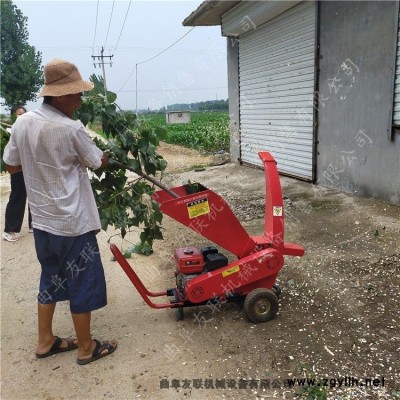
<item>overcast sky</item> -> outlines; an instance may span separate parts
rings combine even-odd
[[[124,109],[147,108],[154,109],[174,103],[186,103],[227,98],[226,41],[221,35],[220,26],[206,27],[183,27],[182,21],[203,2],[201,1],[143,1],[129,0],[44,1],[26,0],[14,1],[14,3],[28,19],[29,44],[41,52],[43,65],[54,58],[63,58],[76,64],[85,80],[92,74],[102,75],[102,69],[93,65],[92,55],[100,55],[102,46],[106,57],[112,55],[112,66],[105,65],[107,89],[117,93],[117,103]],[[172,48],[151,60],[147,61],[178,41]],[[37,104],[29,103],[28,108],[34,108]],[[107,57],[103,60],[108,63],[111,59]],[[136,102],[136,78],[137,80],[137,105]]]

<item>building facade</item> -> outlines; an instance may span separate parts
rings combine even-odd
[[[399,1],[394,1],[334,1],[205,1],[182,23],[189,26],[221,24],[221,32],[227,39],[228,75],[231,136],[231,161],[261,167],[257,154],[261,150],[270,151],[277,161],[280,173],[350,193],[384,200],[394,204],[400,204],[400,82]]]

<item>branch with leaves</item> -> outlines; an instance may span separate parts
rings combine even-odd
[[[0,164],[0,172],[6,172],[6,169],[5,164],[3,161],[3,155],[4,149],[8,142],[10,138],[10,134],[8,130],[9,129],[11,128],[11,124],[1,121],[0,128],[0,159],[1,157]]]
[[[143,175],[156,176],[165,170],[167,163],[156,151],[159,141],[165,136],[165,129],[147,127],[145,122],[139,120],[135,114],[120,110],[115,102],[116,94],[107,91],[107,95],[99,93],[85,95],[82,99],[82,105],[76,113],[76,117],[80,119],[84,125],[99,123],[106,140],[94,138],[96,145],[101,149],[108,152],[111,158],[118,162],[95,171],[91,180],[103,230],[111,226],[120,231],[123,238],[131,228],[136,227],[140,229],[140,243],[135,250],[140,253],[147,254],[151,251],[154,240],[163,238],[161,230],[161,224],[163,215],[159,209],[159,205],[150,198],[155,189],[147,180],[143,179]],[[137,173],[138,177],[129,183],[126,170],[121,168],[121,164],[127,166],[129,170]]]

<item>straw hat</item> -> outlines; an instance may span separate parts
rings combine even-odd
[[[68,61],[60,59],[53,59],[44,66],[45,84],[38,97],[49,96],[53,96],[55,97],[78,93],[91,90],[95,85],[91,82],[83,81],[81,76],[76,66]]]

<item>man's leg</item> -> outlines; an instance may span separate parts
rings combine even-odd
[[[39,337],[37,346],[36,351],[37,354],[43,354],[49,351],[55,340],[52,330],[52,322],[55,309],[56,303],[46,304],[42,304],[38,303],[38,335]]]
[[[78,359],[90,357],[94,350],[95,346],[95,342],[92,340],[90,332],[91,312],[85,313],[71,313],[76,333],[78,340]]]
[[[83,360],[91,358],[96,347],[96,342],[92,338],[90,333],[90,329],[91,313],[90,312],[86,313],[71,313],[73,320],[78,340],[78,353],[77,360]],[[100,354],[105,355],[114,351],[118,343],[114,340],[110,340],[102,343],[107,343],[102,350]]]
[[[53,333],[52,328],[52,324],[56,303],[46,304],[42,304],[38,303],[38,331],[39,337],[36,352],[37,355],[41,355],[47,353],[51,348],[55,342],[56,339]],[[63,339],[59,347],[60,348],[67,348],[68,344],[67,341]]]

